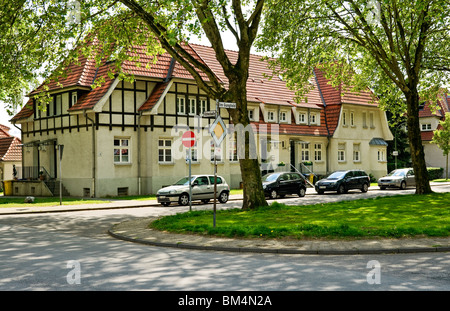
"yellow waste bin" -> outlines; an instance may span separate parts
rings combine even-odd
[[[11,196],[13,195],[12,186],[12,180],[6,180],[3,182],[4,186],[4,195],[7,196]]]
[[[314,176],[315,175],[311,174],[310,173],[309,178],[310,183],[313,183],[314,181]]]

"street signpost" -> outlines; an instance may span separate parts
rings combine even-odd
[[[227,129],[225,124],[220,116],[220,108],[232,109],[236,109],[236,103],[220,102],[216,99],[216,110],[214,116],[216,119],[210,127],[209,131],[214,141],[214,194],[213,217],[213,227],[217,226],[216,225],[216,219],[217,185],[217,158],[216,154],[217,148],[219,148],[223,140],[227,134]],[[205,114],[213,116],[213,111],[208,111],[203,114],[204,117],[206,117]]]
[[[189,148],[188,156],[189,166],[189,176],[188,180],[189,184],[189,210],[192,211],[192,199],[191,201],[192,194],[191,173],[191,166],[192,158],[191,149],[195,144],[195,136],[194,132],[190,131],[186,131],[182,136],[182,141],[183,145],[187,148]]]

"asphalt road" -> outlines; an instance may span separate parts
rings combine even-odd
[[[445,291],[450,290],[450,253],[335,256],[250,254],[186,250],[147,246],[114,239],[106,233],[112,224],[136,217],[144,217],[168,214],[187,209],[182,207],[149,207],[111,210],[0,216],[0,291],[128,291],[132,290],[171,291],[326,291],[377,291],[384,290]],[[391,189],[382,192],[370,191],[365,194],[358,192],[341,195],[308,195],[304,198],[291,197],[279,201],[288,204],[338,200],[399,193]],[[219,207],[228,208],[241,204],[235,200]],[[435,191],[450,191],[448,187],[436,187]],[[211,208],[212,204],[194,206],[194,208]]]

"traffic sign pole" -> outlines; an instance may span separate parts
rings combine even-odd
[[[182,136],[182,141],[183,145],[187,148],[189,148],[188,158],[189,166],[189,180],[188,178],[189,186],[189,211],[192,211],[192,190],[191,175],[192,149],[191,149],[195,144],[195,136],[194,132],[190,131],[186,131]]]
[[[192,163],[191,154],[191,147],[189,147],[189,179],[189,211],[192,211],[192,191],[191,174],[191,161]]]

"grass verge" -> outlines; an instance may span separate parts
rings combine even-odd
[[[60,201],[59,197],[35,197],[34,203],[24,203],[24,197],[4,197],[0,199],[0,208],[21,207],[35,207],[54,206],[59,205]],[[89,204],[104,203],[108,203],[108,201],[102,200],[89,199],[71,198],[63,198],[62,203],[64,205],[74,205]]]
[[[297,239],[312,238],[344,238],[389,237],[393,238],[423,236],[450,236],[450,193],[435,193],[426,195],[403,195],[321,204],[298,206],[288,206],[275,202],[269,206],[250,211],[246,211],[239,209],[217,211],[216,218],[216,228],[212,226],[213,218],[212,211],[196,211],[164,217],[153,222],[150,226],[154,229],[180,233],[190,233],[228,237],[263,238],[293,238]]]

